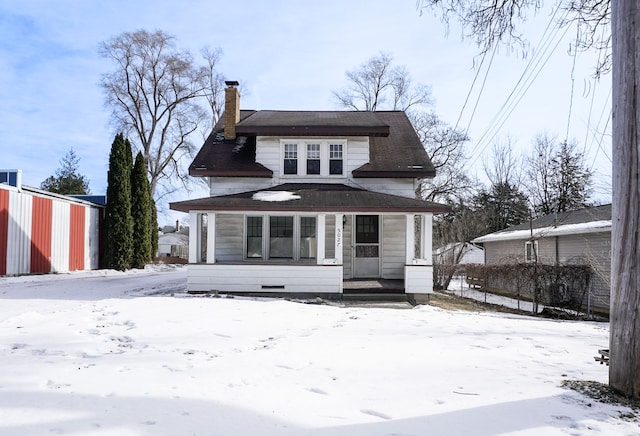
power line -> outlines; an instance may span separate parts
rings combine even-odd
[[[568,26],[563,34],[557,41],[548,55],[544,59],[545,54],[549,52],[551,46],[560,29],[560,25],[554,20],[559,8],[558,6],[554,11],[540,40],[539,45],[539,49],[530,60],[524,70],[508,97],[474,146],[471,155],[476,157],[472,160],[472,165],[478,159],[481,151],[483,152],[496,135],[499,130],[504,124],[542,69],[546,64],[568,30]],[[554,23],[552,32],[548,31]]]
[[[565,137],[565,143],[567,143],[570,129],[573,102],[575,83],[575,68],[577,56],[577,48],[578,47],[574,48],[574,53],[571,72],[571,87],[569,107],[568,114],[567,125]],[[576,40],[578,39],[580,30],[580,22],[576,27]]]

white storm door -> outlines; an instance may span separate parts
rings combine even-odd
[[[380,278],[380,252],[381,252],[379,231],[380,227],[380,217],[377,215],[356,215],[353,232],[355,241],[354,245],[353,274],[354,278]]]

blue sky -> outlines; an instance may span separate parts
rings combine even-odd
[[[476,72],[478,48],[470,41],[462,40],[460,29],[454,26],[447,33],[443,24],[429,11],[419,14],[415,0],[323,0],[266,2],[255,0],[218,1],[114,0],[100,2],[69,0],[0,0],[0,123],[1,168],[22,168],[24,184],[36,187],[59,167],[59,161],[71,147],[80,158],[80,171],[88,177],[93,194],[105,193],[109,149],[114,135],[99,84],[101,75],[114,67],[98,55],[98,44],[125,31],[160,29],[176,36],[178,46],[197,55],[203,46],[220,47],[223,53],[220,69],[226,78],[240,81],[246,91],[240,104],[244,109],[337,110],[331,94],[346,85],[345,73],[382,51],[392,54],[396,64],[406,66],[414,81],[430,85],[435,99],[434,109],[447,122],[469,129],[470,173],[482,177],[482,161],[489,156],[492,142],[510,137],[517,153],[529,154],[534,135],[545,131],[564,139],[569,124],[568,140],[576,140],[587,156],[587,164],[596,171],[596,199],[610,201],[610,137],[605,130],[610,112],[610,75],[596,82],[591,77],[597,54],[580,54],[575,58],[567,53],[574,30],[570,28],[548,60],[539,40],[551,17],[543,8],[523,29],[531,42],[526,59],[520,50],[498,49],[472,118],[482,74],[467,106],[462,110]],[[529,62],[538,59],[540,70],[504,123],[495,121]],[[493,141],[493,125],[502,124]]]

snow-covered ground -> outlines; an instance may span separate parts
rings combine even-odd
[[[309,304],[272,299],[218,298],[185,295],[186,271],[183,267],[125,272],[103,271],[0,279],[0,435],[386,435],[640,435],[640,424],[619,417],[629,409],[598,403],[574,391],[559,387],[563,380],[607,381],[607,367],[593,361],[597,350],[608,344],[608,323],[568,322],[501,314],[448,311],[428,306],[405,309]]]

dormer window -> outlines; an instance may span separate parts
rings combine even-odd
[[[329,145],[329,174],[334,175],[343,175],[343,144],[339,143],[334,145],[333,143]]]
[[[298,161],[297,144],[293,143],[285,143],[284,146],[284,174],[290,175],[294,175],[298,173],[297,169],[298,165]]]
[[[321,166],[321,155],[320,150],[322,145],[318,143],[307,143],[306,158],[307,165],[306,174],[315,175],[319,175]]]
[[[298,138],[292,139],[281,140],[282,165],[281,174],[285,176],[292,176],[296,175],[301,176],[344,176],[344,162],[346,150],[346,139],[304,139]]]

